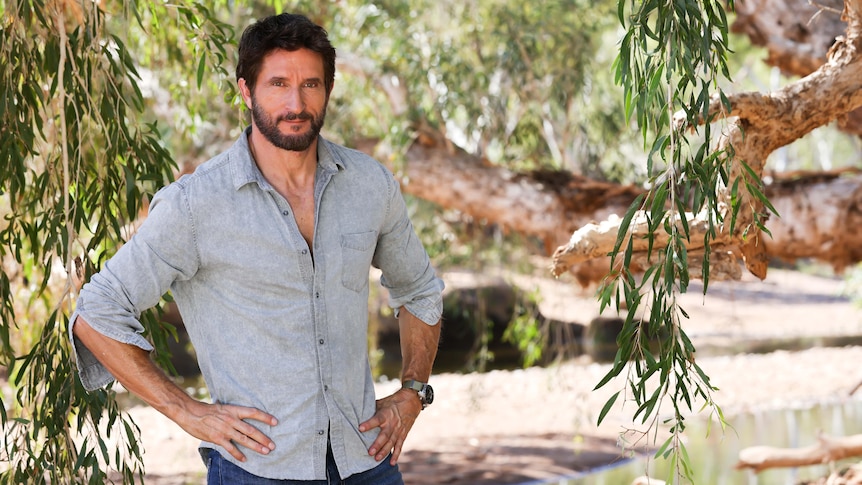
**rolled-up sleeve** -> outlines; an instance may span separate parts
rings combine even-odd
[[[414,230],[409,218],[404,200],[396,181],[391,177],[389,207],[385,224],[378,241],[373,263],[382,270],[381,283],[389,292],[389,304],[397,313],[402,306],[426,324],[435,325],[440,321],[443,309],[442,294],[444,283],[437,275],[424,248]]]
[[[76,303],[76,308],[70,319],[69,332],[81,382],[87,390],[99,389],[115,379],[99,362],[91,351],[74,337],[73,328],[79,315],[96,331],[117,341],[151,351],[154,346],[143,336],[144,328],[139,319],[142,312],[155,305],[175,281],[191,277],[198,267],[199,259],[194,238],[194,225],[180,185],[174,184],[162,190],[154,197],[148,217],[139,230],[103,267],[82,289]]]

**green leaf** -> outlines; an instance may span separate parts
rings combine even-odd
[[[597,421],[597,425],[600,425],[614,404],[620,393],[620,391],[618,391],[612,395],[610,399],[606,402],[599,414]]]
[[[721,102],[728,116],[732,115],[732,105],[730,101],[726,95],[723,90],[719,90],[719,94],[720,96]]]
[[[677,212],[678,212],[680,225],[682,226],[683,234],[686,241],[690,241],[690,230],[684,204],[683,198],[676,198]]]
[[[668,454],[672,451],[672,446],[674,437],[668,437],[656,451],[654,455],[655,458],[667,458]]]
[[[202,85],[205,72],[206,72],[206,57],[203,55],[201,55],[198,65],[196,77],[197,85],[198,89],[200,89]]]
[[[88,450],[89,447],[88,442],[89,437],[85,436],[81,444],[78,452],[78,456],[73,468],[74,470],[78,470],[83,469],[85,464],[91,456]]]
[[[621,353],[618,349],[613,367],[610,370],[594,388],[593,390],[599,389],[605,385],[618,375],[622,369],[623,365],[625,361],[622,357]]]
[[[631,221],[635,214],[640,208],[646,194],[639,194],[632,203],[621,221],[613,251],[611,255],[612,257],[617,254],[624,239],[629,236],[628,233]]]

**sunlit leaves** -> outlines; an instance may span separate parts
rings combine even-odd
[[[677,476],[692,478],[689,461],[679,437],[686,412],[691,411],[695,396],[714,406],[710,396],[712,386],[694,362],[694,349],[679,320],[688,316],[677,303],[676,295],[687,290],[689,279],[687,242],[691,239],[686,213],[704,213],[710,222],[705,241],[703,270],[704,292],[708,286],[710,241],[716,234],[715,226],[723,217],[718,201],[718,189],[727,183],[728,155],[712,148],[708,116],[711,97],[716,92],[725,103],[727,98],[718,87],[719,79],[727,78],[728,28],[724,5],[713,0],[637,1],[619,0],[618,18],[625,29],[615,67],[615,79],[624,89],[624,113],[627,120],[638,126],[645,147],[649,148],[648,162],[649,192],[633,203],[619,232],[608,278],[600,291],[602,308],[614,303],[628,315],[618,343],[620,348],[613,368],[601,385],[622,373],[626,362],[634,362],[634,372],[627,377],[630,396],[637,406],[636,415],[647,421],[656,418],[657,406],[668,395],[674,410],[671,425],[672,436],[660,449],[656,456],[670,457]],[[622,242],[634,237],[647,238],[646,269],[641,277],[632,272],[632,245],[622,246]],[[636,236],[630,231],[628,222],[635,214],[642,214],[648,223],[648,233]],[[672,123],[677,112],[684,113],[685,123]],[[746,181],[746,189],[753,194],[757,189],[756,184]],[[654,244],[659,233],[666,244]],[[632,315],[643,315],[643,321],[636,319]]]

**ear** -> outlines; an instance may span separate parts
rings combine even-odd
[[[251,91],[244,78],[240,78],[238,81],[238,85],[239,91],[248,109],[251,110],[252,108],[252,100]]]

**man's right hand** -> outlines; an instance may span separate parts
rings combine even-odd
[[[194,437],[221,446],[239,461],[245,461],[245,457],[237,445],[243,446],[262,454],[267,454],[276,448],[274,442],[260,431],[243,420],[254,420],[273,426],[277,424],[276,417],[254,408],[222,404],[208,404],[195,400],[166,376],[151,360],[148,352],[136,346],[123,343],[108,337],[95,330],[79,315],[73,325],[73,333],[80,343],[87,347],[102,364],[126,389],[169,418]]]
[[[185,411],[171,418],[189,434],[204,441],[210,442],[221,446],[239,461],[244,462],[245,456],[236,445],[240,445],[265,455],[275,449],[275,443],[261,431],[244,421],[248,419],[255,420],[273,426],[277,424],[276,418],[258,409],[240,406],[221,404],[210,404],[194,401],[184,405]]]

